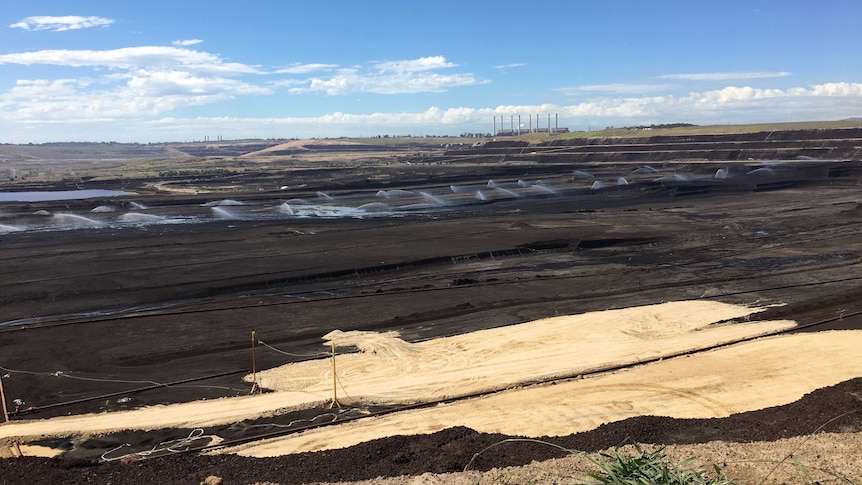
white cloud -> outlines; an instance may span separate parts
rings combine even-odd
[[[726,72],[704,73],[692,73],[670,74],[658,76],[661,79],[668,79],[694,81],[716,81],[739,80],[767,78],[783,77],[790,76],[790,72]]]
[[[110,25],[114,20],[102,17],[92,16],[87,17],[79,16],[31,16],[10,25],[11,28],[19,28],[30,31],[50,30],[56,32],[89,28]]]
[[[8,92],[0,95],[0,113],[7,111],[6,119],[18,122],[40,123],[102,121],[125,119],[136,119],[160,115],[180,107],[206,104],[230,99],[242,95],[265,95],[273,93],[270,89],[223,77],[202,77],[183,71],[153,71],[139,70],[130,73],[103,78],[96,81],[71,79],[18,81],[17,85]]]
[[[719,120],[747,122],[795,119],[840,119],[862,111],[862,83],[827,83],[806,88],[772,89],[761,89],[744,86],[699,92],[693,92],[683,96],[651,96],[636,98],[609,98],[563,107],[559,112],[568,116],[610,120],[653,120],[663,122],[686,121],[696,123],[707,123]]]
[[[183,119],[164,118],[147,122],[147,129],[169,136],[181,127],[194,126],[195,133],[207,130],[219,130],[223,133],[232,127],[242,127],[242,136],[265,137],[357,136],[361,134],[393,134],[420,133],[451,134],[463,131],[491,131],[491,121],[494,116],[526,115],[541,113],[543,119],[549,113],[559,115],[560,125],[576,129],[592,124],[611,126],[656,122],[737,123],[792,120],[826,120],[858,116],[862,111],[862,83],[826,83],[805,88],[777,89],[758,89],[747,87],[733,87],[678,96],[652,96],[621,98],[606,98],[570,105],[541,104],[537,105],[504,105],[488,108],[457,107],[445,109],[433,107],[417,112],[378,112],[365,114],[337,112],[308,117],[237,118],[231,117]]]
[[[412,60],[389,61],[376,63],[374,66],[379,72],[392,72],[396,73],[417,72],[456,67],[458,65],[447,61],[444,56],[435,56],[431,57],[425,57]]]
[[[280,68],[273,72],[277,74],[305,74],[317,71],[333,70],[339,66],[335,64],[312,63],[306,64],[296,63],[286,67]]]
[[[219,56],[210,53],[177,47],[159,46],[141,46],[107,50],[44,50],[0,55],[0,64],[15,64],[28,65],[39,64],[76,67],[104,67],[120,69],[143,68],[143,67],[174,68],[178,66],[195,71],[241,74],[260,73],[257,68],[245,64],[224,62]]]
[[[148,97],[158,97],[179,95],[212,96],[223,96],[227,93],[234,95],[257,95],[270,94],[272,90],[232,79],[220,77],[201,77],[188,72],[180,71],[155,71],[139,70],[129,75],[127,88],[137,96]]]
[[[375,64],[372,70],[364,70],[360,67],[339,69],[333,76],[326,78],[314,77],[300,81],[294,79],[278,81],[277,85],[293,86],[287,91],[294,94],[301,94],[319,92],[330,96],[345,95],[354,93],[397,94],[432,92],[443,92],[454,87],[484,84],[490,82],[478,79],[471,73],[440,73],[432,71],[458,66],[447,61],[441,55],[410,60],[380,62]]]
[[[862,96],[862,83],[851,83],[842,82],[838,83],[827,83],[813,86],[810,93],[815,96],[843,96],[858,97]]]
[[[92,69],[87,72],[92,76],[78,79],[37,80],[19,80],[12,89],[0,95],[0,116],[8,120],[31,123],[66,121],[71,122],[129,119],[160,115],[183,106],[192,106],[227,100],[239,96],[272,94],[273,89],[233,78],[240,75],[261,73],[257,68],[243,64],[225,62],[217,55],[183,48],[159,46],[145,46],[110,50],[47,50],[0,55],[0,64],[40,64]]]
[[[413,73],[381,74],[361,74],[349,71],[342,71],[341,73],[327,79],[314,78],[308,81],[307,86],[290,88],[290,92],[296,94],[315,92],[321,92],[331,96],[344,95],[359,92],[382,94],[401,94],[431,92],[443,92],[453,87],[485,84],[486,81],[478,80],[471,74],[452,74],[424,73],[420,75]]]
[[[511,63],[507,64],[504,64],[495,66],[495,68],[501,71],[508,71],[506,70],[527,66],[527,64],[525,63]]]
[[[177,39],[179,40],[173,40],[172,45],[181,47],[188,46],[196,45],[202,43],[203,41],[199,39],[187,39],[183,40]]]
[[[388,94],[401,93],[439,92],[453,87],[484,83],[470,74],[436,72],[456,66],[441,56],[375,64],[369,71],[362,71],[361,67],[341,69],[329,78],[287,79],[266,82],[262,85],[241,78],[247,75],[267,74],[257,67],[226,61],[216,54],[175,46],[141,46],[107,50],[74,50],[62,49],[0,54],[0,64],[44,65],[68,67],[87,71],[79,78],[18,80],[14,87],[0,94],[0,122],[31,126],[43,123],[66,123],[77,125],[118,121],[132,124],[167,114],[181,107],[209,104],[245,96],[272,95],[276,87],[286,88],[289,93],[320,92],[332,95],[359,92]],[[285,73],[303,73],[335,69],[335,64],[295,64],[279,70]],[[362,119],[364,115],[333,115],[328,116],[334,119]],[[432,115],[424,114],[418,118],[433,119]],[[187,44],[192,41],[176,41]]]
[[[554,95],[586,96],[590,98],[555,104],[502,105],[494,107],[458,106],[436,106],[420,111],[334,112],[301,117],[172,117],[179,108],[222,102],[239,97],[315,93],[333,96],[360,93],[394,94],[443,92],[458,87],[489,83],[440,56],[371,63],[366,66],[341,67],[322,63],[298,63],[272,70],[226,60],[215,54],[187,47],[195,39],[177,42],[187,45],[132,47],[108,50],[78,50],[62,49],[0,54],[0,64],[66,66],[62,79],[21,79],[0,93],[0,131],[5,141],[38,141],[32,135],[50,137],[42,142],[70,138],[66,134],[91,133],[87,140],[160,141],[193,138],[206,130],[243,137],[346,136],[363,134],[448,133],[490,131],[491,117],[500,116],[559,113],[561,126],[577,129],[591,125],[622,126],[632,124],[671,122],[711,123],[814,119],[839,119],[862,115],[862,83],[835,82],[792,88],[756,88],[742,84],[684,94],[670,94],[670,81],[584,85],[559,88]],[[781,77],[787,73],[742,73],[680,74],[661,77],[678,81]],[[293,109],[295,99],[274,99],[269,105]],[[53,123],[51,130],[38,130],[38,125]],[[260,81],[265,74],[280,74]]]
[[[557,91],[567,95],[580,95],[586,93],[623,94],[641,94],[666,90],[672,87],[670,84],[649,84],[627,83],[610,83],[612,84],[589,85],[565,87],[554,89]]]

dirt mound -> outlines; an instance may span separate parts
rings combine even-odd
[[[358,147],[367,148],[372,146],[359,143],[353,141],[334,139],[305,139],[303,140],[293,140],[260,150],[244,154],[241,158],[251,158],[261,156],[268,156],[287,155],[309,151],[315,149],[333,149],[353,147]]]

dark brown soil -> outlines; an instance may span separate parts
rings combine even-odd
[[[537,191],[527,196],[450,205],[393,218],[346,219],[284,218],[56,231],[22,231],[0,235],[0,309],[0,366],[6,391],[14,419],[29,419],[245,394],[251,390],[240,378],[251,369],[251,335],[296,357],[257,347],[255,364],[261,370],[322,352],[320,337],[331,330],[397,330],[408,342],[523,322],[544,317],[702,297],[741,304],[781,304],[754,318],[792,318],[809,331],[860,327],[862,283],[862,213],[858,188],[862,180],[862,163],[854,161],[726,162],[658,162],[655,173],[636,172],[645,164],[603,153],[603,161],[578,163],[545,147],[539,164],[523,151],[490,147],[484,154],[498,161],[494,164],[451,153],[425,154],[413,163],[285,173],[251,171],[231,181],[248,191],[191,195],[160,194],[123,199],[5,204],[0,213],[0,224],[27,223],[37,209],[83,213],[98,204],[140,202],[169,214],[198,209],[205,202],[227,197],[268,208],[294,197],[313,198],[319,189],[336,198],[373,197],[378,189],[446,191],[450,184],[484,186],[490,178],[514,188],[519,178],[556,188],[556,195]],[[341,480],[461,469],[475,452],[502,438],[452,428],[426,437],[388,438],[343,450],[270,459],[177,455],[140,463],[93,465],[93,459],[119,442],[141,447],[187,435],[190,430],[129,433],[69,446],[65,460],[0,460],[0,483],[197,483],[208,475],[223,476],[227,482]],[[837,414],[857,411],[828,425],[833,430],[859,430],[859,379],[811,394],[796,404],[715,420],[674,420],[650,417],[636,418],[554,441],[575,449],[595,450],[625,442],[687,443],[715,439],[748,441],[808,433]],[[552,453],[549,449],[519,443],[478,459],[476,468],[524,463]],[[237,439],[261,430],[239,425],[212,431]],[[610,184],[598,191],[572,171],[587,171]],[[718,169],[728,169],[730,179],[713,178]],[[626,176],[630,185],[614,185],[619,176]],[[124,180],[125,188],[148,181]],[[293,189],[277,190],[288,178]],[[654,180],[677,173],[686,178]]]
[[[376,440],[345,449],[261,459],[230,455],[202,456],[191,454],[176,454],[139,462],[96,464],[92,462],[34,458],[8,459],[0,461],[0,484],[49,483],[197,484],[210,475],[221,477],[228,484],[267,482],[298,484],[321,481],[349,481],[401,475],[417,475],[427,472],[440,473],[462,471],[469,462],[471,469],[480,470],[523,464],[563,456],[563,451],[545,445],[523,442],[501,444],[471,462],[473,455],[510,436],[479,433],[460,426],[428,435],[394,437]],[[595,451],[627,443],[685,444],[720,440],[735,442],[778,439],[809,434],[815,431],[832,432],[862,432],[862,379],[856,379],[813,392],[793,404],[733,415],[723,419],[674,419],[650,416],[639,417],[605,425],[595,430],[563,437],[547,437],[541,439],[572,450]]]

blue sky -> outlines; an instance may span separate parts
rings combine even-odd
[[[559,116],[559,125],[575,130],[642,124],[682,122],[710,124],[841,119],[862,116],[862,83],[858,24],[862,16],[862,2],[851,0],[698,1],[694,0],[588,2],[584,1],[302,1],[252,0],[221,2],[188,0],[110,1],[32,0],[6,3],[0,11],[0,143],[63,141],[184,141],[214,139],[365,136],[381,134],[434,135],[492,131],[494,118],[520,116],[525,127],[538,113],[543,126],[549,114]]]

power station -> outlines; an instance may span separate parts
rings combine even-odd
[[[504,128],[504,116],[500,115],[500,125],[498,131],[497,124],[497,116],[494,116],[494,124],[492,133],[496,136],[515,136],[532,133],[556,134],[563,133],[569,133],[569,129],[565,127],[560,128],[558,114],[554,114],[554,126],[551,128],[551,114],[547,114],[547,124],[543,129],[540,125],[540,114],[535,114],[535,129],[533,126],[533,115],[529,113],[528,117],[529,123],[527,128],[522,127],[521,115],[517,115],[517,125],[515,125],[515,115],[510,115],[509,129]]]

